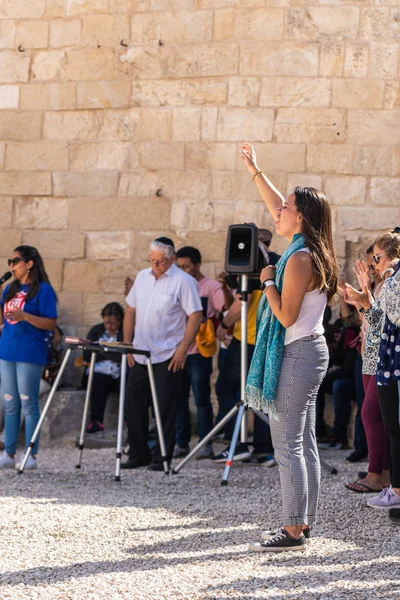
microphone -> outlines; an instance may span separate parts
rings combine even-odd
[[[0,279],[0,285],[2,285],[5,281],[9,280],[12,276],[12,272],[11,271],[7,271]]]

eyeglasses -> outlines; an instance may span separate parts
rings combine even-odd
[[[372,260],[375,264],[379,264],[380,260],[381,257],[387,255],[387,253],[383,253],[379,255],[372,255]]]
[[[15,266],[21,262],[28,262],[23,259],[19,257],[15,257],[15,258],[8,259],[7,262],[8,266]]]
[[[165,258],[161,260],[149,260],[148,262],[152,265],[156,266],[160,266],[166,263],[168,260],[169,259]]]

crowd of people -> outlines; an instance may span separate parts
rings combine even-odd
[[[192,391],[197,414],[195,429],[199,441],[203,440],[240,400],[255,411],[252,443],[238,443],[232,460],[278,467],[282,490],[283,517],[282,527],[262,533],[261,540],[250,545],[252,551],[303,550],[316,520],[319,495],[320,467],[318,447],[349,451],[351,437],[355,448],[345,457],[351,464],[368,459],[368,468],[345,486],[352,493],[369,493],[368,507],[388,509],[393,522],[400,522],[400,427],[399,423],[400,351],[400,227],[379,234],[353,268],[359,286],[353,287],[340,277],[333,244],[330,207],[324,195],[314,188],[298,187],[285,199],[257,165],[254,149],[246,143],[241,149],[243,161],[276,223],[276,232],[290,243],[281,257],[270,250],[272,232],[259,228],[258,233],[268,258],[259,279],[250,278],[248,291],[247,334],[248,373],[245,398],[241,398],[241,291],[238,279],[222,272],[215,280],[203,274],[201,251],[189,245],[177,250],[169,237],[159,237],[150,243],[150,266],[127,282],[126,307],[112,301],[101,310],[101,322],[92,327],[86,337],[92,341],[133,343],[139,349],[150,350],[168,463],[189,453],[193,430],[188,402]],[[0,346],[1,395],[5,410],[5,439],[0,468],[14,468],[22,412],[25,422],[26,448],[38,423],[40,386],[44,376],[50,384],[60,363],[59,344],[62,332],[57,326],[57,300],[38,250],[30,246],[18,246],[8,261],[14,279],[3,291],[0,304],[3,325]],[[152,393],[144,356],[128,355],[125,413],[128,439],[127,457],[121,468],[164,471],[160,443],[149,444]],[[108,392],[120,390],[121,370],[118,355],[100,354],[95,363],[88,434],[102,433]],[[221,430],[228,447],[216,454],[211,439],[200,448],[195,459],[226,463],[236,418],[232,417]],[[333,397],[334,421],[331,427],[326,419],[326,394]],[[213,411],[211,382],[214,368],[219,368],[215,386],[218,411]],[[37,469],[37,439],[25,468]],[[82,388],[87,385],[89,354],[84,352]],[[269,414],[269,424],[257,416],[257,410]],[[353,406],[356,411],[353,431],[349,431]]]

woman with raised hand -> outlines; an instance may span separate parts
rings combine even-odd
[[[289,245],[275,267],[268,266],[263,269],[260,277],[263,294],[259,307],[256,345],[247,381],[246,398],[248,406],[269,414],[273,445],[279,468],[283,506],[283,526],[274,533],[264,531],[262,541],[250,545],[250,550],[273,552],[305,549],[306,539],[310,534],[310,528],[316,521],[320,482],[320,466],[315,431],[316,394],[328,368],[328,352],[322,323],[325,307],[337,291],[338,269],[333,245],[331,211],[325,196],[319,191],[310,187],[298,187],[285,199],[258,167],[254,150],[248,143],[241,146],[242,157],[276,224],[276,233],[288,239]]]
[[[0,302],[0,320],[4,324],[0,344],[1,392],[5,401],[5,449],[0,459],[0,468],[14,468],[16,450],[21,421],[21,407],[25,418],[25,445],[27,449],[40,417],[39,398],[40,382],[43,368],[47,361],[48,343],[46,339],[49,331],[55,330],[57,316],[56,295],[50,283],[41,257],[37,249],[31,246],[23,245],[16,248],[8,262],[15,279],[5,289]],[[25,467],[27,469],[37,469],[38,437]]]

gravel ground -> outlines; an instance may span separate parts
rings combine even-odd
[[[400,529],[389,524],[387,513],[365,507],[368,495],[350,494],[342,484],[353,479],[363,464],[347,465],[344,461],[346,453],[324,451],[323,458],[341,471],[335,477],[323,470],[320,522],[307,552],[276,555],[256,554],[247,552],[247,541],[258,539],[261,529],[280,525],[280,506],[278,470],[257,466],[234,465],[228,487],[220,487],[222,468],[205,461],[192,461],[177,475],[169,476],[144,470],[122,471],[122,483],[114,482],[114,450],[85,450],[82,471],[74,470],[77,450],[63,447],[42,450],[39,455],[40,469],[36,472],[26,472],[21,476],[12,471],[0,471],[1,508],[0,517],[0,545],[2,552],[0,583],[0,600],[46,599],[51,600],[158,600],[265,599],[328,599],[400,598]]]

